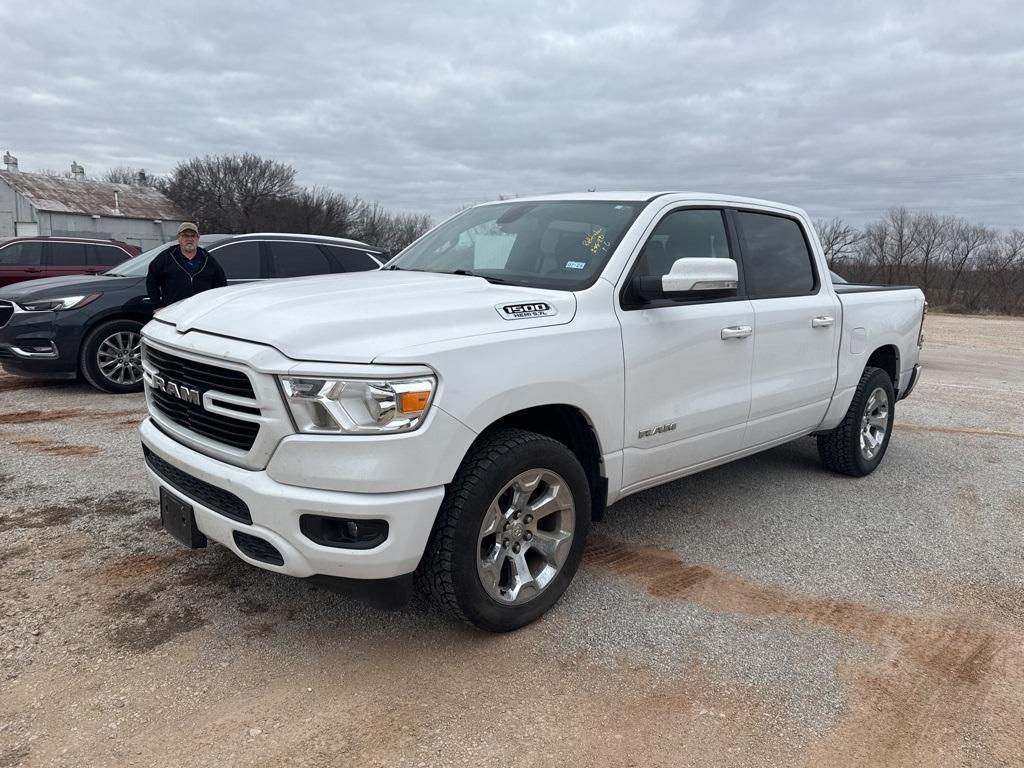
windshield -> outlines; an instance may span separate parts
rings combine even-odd
[[[173,240],[155,247],[118,265],[103,274],[111,276],[143,276],[147,274],[149,264],[159,253],[172,246],[177,245],[177,241]],[[218,234],[200,236],[199,245],[205,248],[214,242],[224,239],[225,235]]]
[[[626,230],[646,203],[640,202],[545,201],[541,202],[512,202],[471,208],[455,217],[410,246],[385,268],[476,275],[493,282],[570,291],[583,289],[594,283]]]

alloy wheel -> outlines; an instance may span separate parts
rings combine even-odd
[[[573,496],[568,484],[560,475],[548,469],[532,469],[518,475],[503,487],[489,505],[479,532],[477,570],[481,583],[490,597],[505,605],[520,605],[537,598],[559,573],[570,553],[575,528],[575,509]]]
[[[110,382],[121,386],[134,385],[142,381],[143,375],[141,360],[141,334],[129,331],[119,331],[103,339],[97,350],[96,358],[97,366],[104,377]]]

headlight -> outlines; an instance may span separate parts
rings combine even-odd
[[[337,433],[370,434],[409,432],[419,427],[428,412],[436,386],[434,377],[385,380],[319,378],[303,377],[279,377],[290,409],[300,431],[310,433]]]
[[[31,301],[19,305],[26,311],[59,311],[72,309],[82,307],[98,298],[102,294],[96,293],[95,294],[67,296],[58,298]]]

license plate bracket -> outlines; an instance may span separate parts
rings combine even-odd
[[[161,525],[173,538],[186,547],[191,549],[204,548],[208,543],[207,537],[197,528],[193,506],[162,487],[160,487],[160,509]]]

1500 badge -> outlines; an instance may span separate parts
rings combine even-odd
[[[536,317],[556,316],[557,311],[546,302],[536,301],[517,304],[500,305],[496,305],[496,310],[505,320],[526,319]]]

